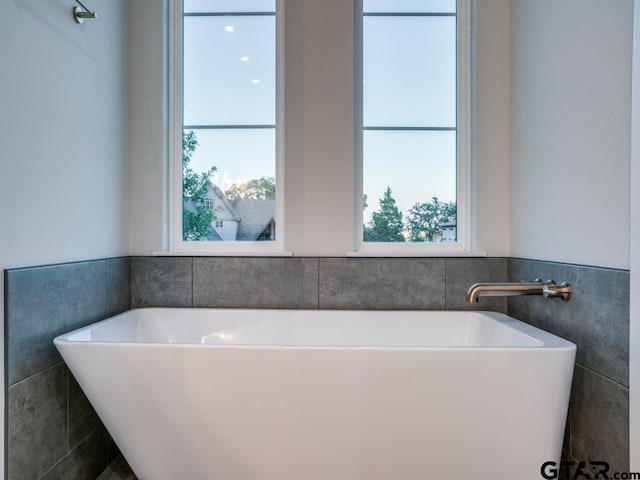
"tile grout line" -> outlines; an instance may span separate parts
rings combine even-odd
[[[70,449],[70,419],[71,415],[70,408],[70,370],[65,366],[66,382],[66,411],[67,415],[66,422],[66,438],[67,442],[66,449],[66,453],[65,455],[69,453]]]
[[[630,387],[611,378],[576,361],[574,365],[579,366],[585,370],[595,375],[616,385],[625,389],[629,390]]]
[[[573,457],[573,444],[572,423],[571,416],[572,418],[573,403],[570,399],[567,411],[567,424],[566,428],[568,431],[568,454]]]
[[[76,450],[90,437],[97,432],[97,428],[88,434],[83,438],[78,443],[73,449],[67,451],[67,453],[63,456],[44,472],[39,476],[38,475],[37,480],[41,480],[58,465],[71,454]]]
[[[61,365],[65,365],[64,361],[62,360],[61,360],[53,364],[43,368],[42,369],[23,378],[17,381],[12,384],[8,385],[8,389],[10,389],[24,382],[29,380],[33,377],[41,374],[47,371],[48,370],[55,368]]]
[[[447,272],[448,262],[447,258],[444,258],[444,311],[448,310],[447,295]]]

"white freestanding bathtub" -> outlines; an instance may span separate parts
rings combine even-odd
[[[560,460],[576,345],[502,314],[477,312],[391,311],[335,311],[164,309],[136,309],[54,339],[56,346],[140,480],[538,480],[543,462]]]

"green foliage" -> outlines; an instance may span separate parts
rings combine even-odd
[[[371,222],[364,229],[364,241],[369,242],[404,242],[406,238],[402,235],[403,225],[403,221],[402,214],[396,206],[396,202],[392,195],[390,187],[387,188],[383,196],[379,201],[379,210],[373,212]]]
[[[407,221],[407,228],[410,233],[410,241],[434,241],[435,237],[442,233],[442,224],[455,219],[457,214],[457,207],[455,202],[445,202],[439,201],[437,197],[433,197],[430,203],[417,203],[410,209]]]
[[[211,222],[216,218],[213,212],[206,208],[205,204],[211,175],[216,171],[216,167],[211,167],[208,171],[201,173],[195,172],[189,165],[198,143],[194,131],[183,132],[182,164],[183,182],[183,240],[190,241],[207,240],[212,232]]]
[[[404,230],[408,231],[409,236],[406,240],[413,242],[431,242],[437,240],[442,233],[442,225],[447,222],[455,220],[457,215],[457,206],[455,202],[443,202],[434,196],[430,202],[422,203],[417,203],[410,209],[406,224],[403,224],[403,216],[397,207],[391,190],[389,186],[379,201],[379,209],[373,213],[371,221],[364,226],[363,239],[367,242],[405,242]],[[366,194],[363,199],[363,209],[367,209],[368,201]]]
[[[253,179],[241,184],[233,184],[225,193],[226,197],[231,200],[240,199],[275,199],[275,177],[261,177],[258,179]]]

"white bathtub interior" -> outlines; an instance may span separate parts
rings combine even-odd
[[[180,310],[151,308],[135,310],[72,333],[64,337],[69,342],[149,343],[224,345],[298,346],[377,347],[542,347],[544,342],[527,333],[526,325],[520,324],[520,329],[513,328],[514,320],[500,314],[471,312],[458,312],[455,317],[438,315],[433,312],[406,311],[399,315],[384,311],[241,310],[227,309]]]

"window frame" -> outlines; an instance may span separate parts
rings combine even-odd
[[[284,81],[284,0],[275,0],[276,6],[275,20],[276,24],[276,63],[275,68],[276,76],[275,167],[276,189],[275,209],[276,227],[276,241],[183,241],[182,219],[183,209],[182,194],[182,168],[183,102],[182,96],[183,82],[183,0],[171,0],[169,4],[168,53],[167,106],[166,113],[168,120],[168,158],[167,179],[168,199],[164,209],[167,214],[168,246],[168,253],[173,254],[236,255],[268,256],[289,255],[284,249]]]
[[[363,139],[364,133],[363,114],[363,0],[355,0],[356,9],[355,42],[356,69],[355,78],[355,174],[354,203],[355,207],[354,250],[346,255],[351,256],[439,256],[468,255],[474,253],[475,243],[472,227],[473,210],[472,205],[472,124],[473,120],[472,99],[472,0],[456,0],[457,16],[456,28],[457,48],[457,72],[456,165],[457,239],[455,243],[445,242],[364,242],[363,237],[364,226],[363,219],[364,170]]]
[[[288,201],[289,209],[300,201],[292,195],[286,196],[285,188],[285,43],[285,0],[276,0],[276,207],[277,241],[202,241],[186,242],[182,240],[182,43],[182,0],[170,0],[168,6],[167,41],[165,97],[167,101],[164,111],[166,136],[164,146],[167,152],[163,177],[165,195],[163,199],[163,251],[154,253],[160,255],[273,256],[290,256],[296,254],[302,245],[303,254],[310,254],[295,232],[286,237],[284,212]],[[484,256],[476,251],[473,163],[473,126],[475,122],[473,107],[473,11],[474,0],[457,0],[457,141],[457,243],[400,242],[396,243],[363,242],[363,180],[362,57],[363,27],[362,0],[353,0],[354,25],[353,30],[354,63],[352,92],[354,108],[353,137],[353,203],[343,210],[355,209],[347,213],[353,220],[350,231],[344,229],[344,256],[393,257]],[[319,256],[338,253],[315,247],[311,254]]]

